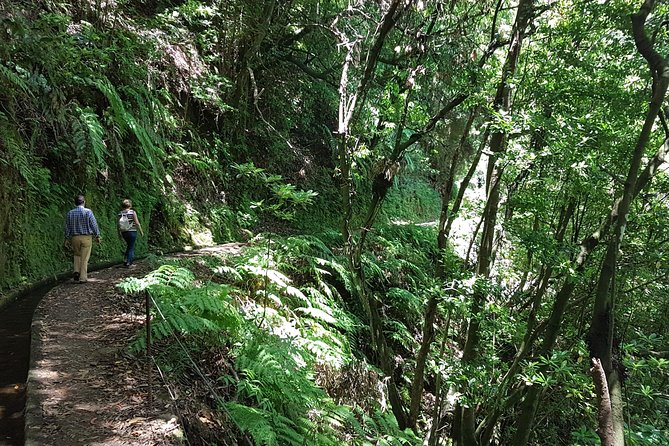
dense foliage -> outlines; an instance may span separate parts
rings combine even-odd
[[[669,134],[664,101],[669,84],[667,6],[650,0],[580,1],[333,1],[169,0],[101,2],[44,0],[33,3],[11,0],[0,4],[0,200],[0,287],[9,287],[67,269],[68,258],[59,245],[63,214],[75,193],[84,191],[105,232],[112,235],[117,202],[130,196],[150,230],[139,250],[166,249],[246,238],[250,243],[240,256],[162,265],[144,279],[121,284],[129,293],[149,292],[156,304],[157,364],[183,386],[190,386],[212,416],[208,423],[187,422],[194,442],[242,444],[452,444],[462,446],[550,444],[663,445],[669,442],[668,242],[669,200],[666,161]],[[110,236],[96,252],[97,260],[118,259],[121,245]],[[196,365],[185,351],[204,359]]]

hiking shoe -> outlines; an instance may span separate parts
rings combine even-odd
[[[77,282],[79,281],[80,273],[78,272],[74,272],[73,275],[73,279],[76,283]]]

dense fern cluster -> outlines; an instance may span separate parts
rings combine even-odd
[[[385,404],[380,377],[355,357],[362,355],[348,341],[357,337],[361,327],[358,317],[347,310],[346,299],[332,283],[344,284],[341,292],[346,293],[344,270],[335,255],[315,236],[258,239],[238,257],[205,258],[194,263],[190,260],[164,264],[143,278],[123,280],[118,286],[129,294],[149,293],[155,303],[153,333],[157,340],[168,339],[163,348],[170,345],[174,353],[160,356],[171,363],[162,365],[168,370],[182,370],[187,361],[179,360],[179,346],[168,338],[176,336],[189,346],[196,357],[198,350],[214,345],[225,346],[232,356],[235,373],[222,369],[219,376],[208,376],[212,382],[224,383],[220,393],[231,396],[229,401],[216,400],[222,418],[229,417],[236,429],[251,436],[257,445],[420,444],[411,434],[400,431]],[[328,395],[325,388],[337,394],[338,381],[344,386],[355,374],[359,383],[369,387],[366,400],[354,401],[349,396]],[[141,332],[133,348],[142,350],[145,346]],[[361,397],[366,392],[361,388],[354,393]],[[322,379],[328,369],[328,383]],[[191,271],[198,271],[197,279]]]

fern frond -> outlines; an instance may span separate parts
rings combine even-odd
[[[338,262],[324,259],[319,259],[319,264],[322,266],[328,267],[332,269],[332,271],[336,272],[343,283],[347,291],[351,292],[353,287],[352,288],[352,283],[348,269],[345,266]]]
[[[279,446],[274,427],[266,417],[263,411],[259,409],[232,402],[225,403],[225,407],[237,426],[244,432],[249,433],[253,438],[255,444],[263,446]]]
[[[0,149],[0,163],[10,166],[21,176],[32,189],[42,189],[48,186],[49,171],[45,168],[39,167],[39,163],[34,160],[29,148],[18,133],[16,127],[9,121],[4,113],[0,112]]]
[[[76,107],[75,109],[79,118],[72,123],[73,133],[73,139],[77,151],[80,155],[88,153],[90,147],[93,157],[95,166],[99,169],[103,169],[107,167],[104,157],[109,155],[104,138],[105,133],[96,113],[90,107],[84,108]]]
[[[362,258],[363,262],[363,267],[365,272],[365,276],[370,279],[374,278],[380,281],[385,281],[386,278],[384,269],[377,263],[373,255],[368,253],[365,253]]]
[[[8,81],[10,85],[17,87],[27,95],[34,96],[27,82],[22,78],[15,72],[0,62],[0,75]]]
[[[114,118],[121,128],[128,128],[135,135],[144,156],[151,166],[157,178],[161,178],[158,157],[164,155],[164,152],[155,145],[153,139],[147,130],[131,113],[127,111],[123,101],[116,90],[107,78],[88,81],[93,85],[99,89],[105,96],[109,102],[113,112]]]
[[[335,325],[337,321],[332,315],[321,309],[313,307],[300,307],[295,310],[296,312],[301,313],[310,317],[316,320],[324,322],[327,324]]]
[[[126,293],[133,294],[158,286],[170,286],[182,289],[188,288],[192,285],[194,278],[193,273],[187,269],[173,265],[162,265],[157,269],[148,274],[142,278],[125,278],[116,286]]]
[[[273,284],[283,289],[287,288],[289,283],[291,282],[291,279],[281,272],[273,269],[268,268],[264,268],[263,266],[251,264],[246,264],[242,269],[253,276],[262,278],[267,277],[268,281]]]
[[[403,308],[409,310],[404,312],[406,316],[414,317],[418,317],[421,315],[423,306],[423,301],[424,300],[407,290],[399,288],[392,288],[387,291],[386,296],[391,303],[392,301],[392,306],[396,308]]]
[[[409,351],[414,351],[418,345],[418,343],[412,334],[406,326],[402,322],[395,320],[389,319],[384,321],[384,325],[389,334],[389,337],[402,345]]]
[[[230,277],[234,281],[240,282],[243,280],[242,276],[234,267],[224,266],[220,266],[215,269],[215,273],[219,274],[225,277]]]
[[[308,299],[303,292],[299,290],[299,289],[292,286],[287,286],[283,292],[289,296],[299,299],[301,302],[309,304],[309,300]]]

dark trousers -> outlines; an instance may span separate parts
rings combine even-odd
[[[125,256],[126,260],[125,264],[130,266],[133,262],[135,254],[135,244],[137,236],[137,231],[125,231],[127,232],[122,232],[122,236],[125,241],[127,245]]]

